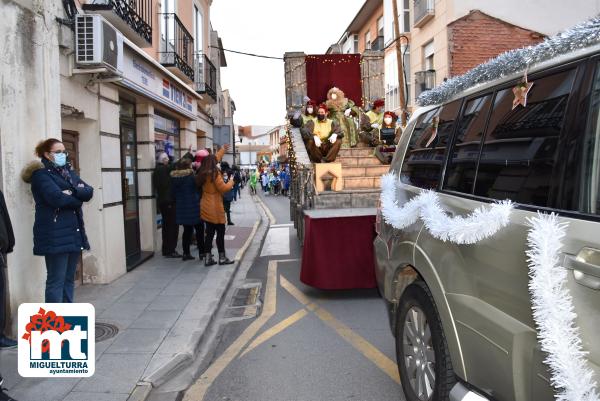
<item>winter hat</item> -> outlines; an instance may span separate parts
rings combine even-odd
[[[204,158],[209,155],[209,152],[205,149],[201,149],[201,150],[196,151],[194,161],[198,163],[201,163]]]
[[[386,104],[385,103],[384,99],[378,99],[374,101],[373,106],[374,109],[381,107],[382,107]]]
[[[395,113],[390,111],[386,111],[384,114],[384,118],[388,117],[392,117],[394,120],[398,118],[398,117]]]
[[[327,113],[328,109],[328,108],[326,104],[324,103],[322,103],[318,106],[317,111],[321,109],[324,109]]]

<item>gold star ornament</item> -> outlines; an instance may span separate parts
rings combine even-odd
[[[528,94],[534,83],[532,82],[523,81],[514,87],[512,90],[515,97],[514,97],[512,109],[513,110],[520,104],[525,108],[527,104],[527,98]]]

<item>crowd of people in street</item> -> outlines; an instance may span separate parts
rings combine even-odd
[[[256,193],[256,182],[260,181],[264,195],[285,196],[289,196],[289,192],[291,181],[291,176],[289,170],[286,166],[282,165],[278,171],[275,167],[269,168],[271,169],[266,168],[259,172],[254,173],[256,175],[251,181],[251,192],[253,179],[255,181],[254,186],[254,193]]]

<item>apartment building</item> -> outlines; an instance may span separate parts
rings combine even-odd
[[[240,167],[250,169],[255,168],[259,165],[264,164],[269,164],[277,159],[279,155],[279,146],[280,138],[285,135],[285,126],[271,126],[251,125],[249,126],[241,126],[237,127],[239,141],[236,147],[239,158]]]
[[[214,148],[213,131],[225,125],[233,126],[233,101],[228,92],[224,95],[220,85],[220,67],[227,67],[221,39],[210,23],[210,0],[125,0],[38,2],[12,0],[0,4],[3,20],[0,24],[0,31],[6,40],[3,49],[9,62],[0,64],[4,95],[0,102],[3,117],[0,121],[0,181],[15,228],[17,246],[9,258],[9,287],[13,316],[19,303],[43,300],[46,274],[43,259],[32,255],[32,232],[34,209],[30,188],[19,179],[19,172],[33,157],[33,148],[38,141],[51,137],[62,138],[69,152],[69,158],[84,180],[95,188],[94,198],[84,208],[86,227],[92,250],[83,252],[77,278],[79,283],[108,283],[147,260],[160,248],[160,217],[157,213],[151,179],[157,153],[164,152],[176,160],[190,148]],[[94,65],[99,46],[104,50],[102,62]]]
[[[505,51],[534,44],[600,12],[600,3],[584,0],[575,0],[567,3],[559,0],[547,0],[542,8],[540,2],[526,2],[515,0],[491,0],[487,1],[465,0],[397,0],[400,33],[406,80],[408,86],[407,95],[409,109],[413,108],[420,93],[442,83],[446,79],[462,74],[477,65]],[[385,83],[388,108],[398,111],[400,107],[399,100],[397,56],[395,46],[389,46],[385,53]],[[392,0],[384,0],[384,42],[386,46],[395,41]]]
[[[368,109],[373,101],[384,97],[383,82],[384,20],[383,0],[366,0],[356,15],[344,31],[339,40],[328,48],[326,54],[362,54],[361,68],[362,90],[362,106]]]
[[[328,49],[327,54],[336,53],[347,54],[358,53],[362,54],[367,50],[383,50],[383,43],[384,13],[382,0],[366,0],[363,5],[337,42]]]

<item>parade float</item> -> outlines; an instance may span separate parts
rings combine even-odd
[[[372,245],[377,204],[380,192],[380,177],[388,171],[394,148],[393,140],[385,142],[391,130],[371,121],[375,101],[384,97],[383,51],[368,51],[363,54],[342,54],[308,55],[301,53],[285,53],[285,65],[286,103],[288,120],[287,137],[288,160],[292,173],[290,215],[303,246],[302,281],[311,286],[323,289],[371,288],[376,286],[373,267],[373,250]],[[341,148],[333,161],[312,160],[307,149],[307,136],[303,134],[303,122],[294,124],[294,120],[300,120],[308,105],[315,110],[311,113],[316,115],[316,108],[327,107],[329,118],[335,121],[343,135]],[[364,140],[364,135],[373,137],[374,141]]]

